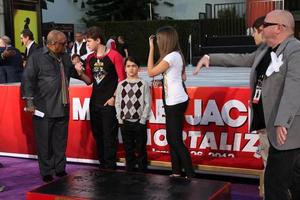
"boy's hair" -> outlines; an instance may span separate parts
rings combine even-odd
[[[87,39],[90,38],[94,40],[100,39],[101,44],[105,44],[105,43],[102,30],[98,27],[94,26],[92,27],[91,27],[87,30],[86,35]]]
[[[23,36],[24,37],[29,37],[29,39],[33,41],[34,39],[33,33],[28,29],[24,29],[21,33]]]
[[[132,56],[128,56],[125,60],[124,63],[125,67],[128,60],[129,61],[133,62],[139,67],[140,67],[140,63],[137,58]]]

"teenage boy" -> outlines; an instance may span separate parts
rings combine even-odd
[[[93,84],[92,94],[90,100],[90,109],[91,125],[94,138],[96,141],[100,164],[100,168],[105,169],[116,169],[117,134],[118,130],[118,123],[116,117],[116,111],[114,106],[115,98],[115,92],[119,81],[123,80],[125,77],[125,73],[123,65],[123,58],[117,51],[106,48],[101,29],[97,27],[90,27],[87,32],[87,45],[90,50],[94,52],[87,57],[86,61],[85,70],[81,63],[77,63],[75,67],[80,78],[88,84]]]

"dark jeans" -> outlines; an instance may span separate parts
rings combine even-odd
[[[270,144],[269,154],[266,167],[265,174],[265,200],[286,200],[290,199],[299,200],[300,198],[300,149],[286,150],[280,151],[276,149]]]
[[[100,168],[109,169],[116,169],[116,161],[117,143],[118,123],[116,117],[116,112],[114,106],[106,106],[96,107],[90,104],[90,110],[91,124],[93,135],[97,145],[98,155],[99,156]]]
[[[65,171],[66,163],[66,155],[65,155],[67,143],[68,131],[68,124],[69,118],[68,116],[64,117],[52,118],[41,118],[33,115],[33,122],[37,147],[39,167],[40,169],[40,174],[43,176],[47,175],[51,175],[55,172],[56,173],[60,173]]]
[[[194,176],[194,170],[192,164],[191,157],[189,152],[183,141],[182,135],[184,119],[184,114],[186,110],[188,103],[188,101],[186,102],[170,106],[165,105],[164,108],[165,108],[166,120],[166,131],[167,139],[170,149],[171,158],[172,166],[172,173],[175,174],[181,174],[183,168],[187,176],[191,177]]]
[[[138,167],[138,171],[145,172],[147,169],[147,153],[146,149],[147,137],[147,129],[146,125],[141,124],[137,121],[138,122],[131,122],[124,120],[124,124],[122,125],[121,126],[121,132],[125,151],[126,165],[126,171],[134,171],[135,166],[137,163]]]

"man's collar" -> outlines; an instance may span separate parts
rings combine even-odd
[[[287,38],[279,44],[278,49],[277,47],[276,53],[277,55],[281,54],[281,53],[285,48],[290,41],[295,40],[295,37],[293,36],[291,36]]]
[[[49,51],[48,47],[46,46],[45,45],[42,49],[42,53],[45,54],[47,54]]]
[[[31,49],[29,48],[33,45],[34,41],[31,41],[27,46],[26,44],[26,48],[29,49]]]
[[[53,54],[56,58],[60,58],[63,54],[64,53],[57,54],[59,55],[56,54],[50,49],[46,46],[45,45],[42,49],[42,53],[45,54],[50,54],[48,55]]]

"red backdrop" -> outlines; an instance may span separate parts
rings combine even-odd
[[[264,16],[269,12],[275,9],[275,6],[276,2],[269,1],[251,0],[247,0],[247,27],[252,27],[253,24],[256,19],[262,16]]]
[[[254,156],[258,145],[258,135],[254,133],[248,133],[249,114],[248,110],[249,88],[215,87],[189,87],[188,91],[190,99],[187,111],[185,117],[183,137],[187,146],[190,150],[194,164],[202,164],[220,166],[240,167],[250,169],[263,169],[262,160]],[[35,143],[30,113],[23,113],[24,103],[20,98],[20,87],[12,85],[0,85],[0,152],[23,154],[36,154]],[[90,129],[88,103],[91,92],[91,87],[79,86],[71,86],[70,93],[71,104],[67,156],[71,158],[97,159],[95,144]],[[153,100],[152,111],[148,126],[148,142],[147,146],[148,150],[149,160],[160,161],[169,161],[168,147],[165,136],[164,115],[164,111],[162,107],[161,92],[159,88],[152,89]],[[123,157],[122,139],[119,135],[119,147],[118,156]]]

